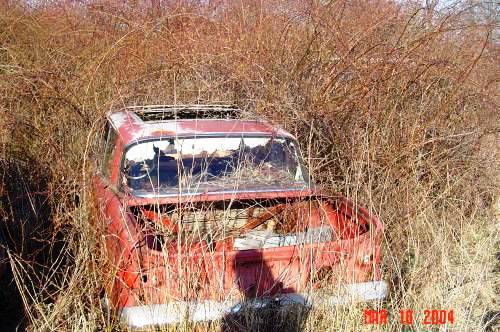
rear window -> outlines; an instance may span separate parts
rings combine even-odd
[[[225,191],[266,189],[292,189],[308,187],[308,177],[299,154],[296,142],[288,138],[276,137],[254,137],[218,137],[172,138],[145,142],[137,144],[127,150],[122,170],[129,190],[138,195],[151,193],[156,194],[191,193],[213,191]]]

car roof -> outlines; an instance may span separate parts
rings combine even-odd
[[[223,105],[151,105],[147,106],[140,106],[128,107],[108,114],[108,118],[112,126],[116,129],[124,144],[128,145],[143,140],[165,137],[220,136],[238,136],[245,135],[250,136],[254,135],[263,136],[281,136],[295,138],[291,134],[278,127],[274,126],[265,120],[245,115],[238,107]]]

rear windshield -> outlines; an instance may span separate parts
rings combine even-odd
[[[151,194],[164,194],[254,190],[287,189],[304,189],[308,186],[307,175],[300,157],[296,142],[288,138],[276,137],[246,137],[208,137],[186,138],[164,138],[160,140],[143,142],[130,147],[126,152],[123,167],[124,182],[130,191],[136,195]]]

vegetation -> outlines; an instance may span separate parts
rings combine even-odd
[[[454,309],[455,324],[440,328],[461,331],[478,331],[498,323],[499,263],[499,225],[494,208],[499,196],[499,114],[498,110],[499,64],[498,32],[489,6],[473,2],[424,7],[412,2],[344,0],[332,1],[218,1],[100,1],[0,2],[0,207],[12,275],[5,276],[0,298],[2,316],[33,330],[110,330],[119,328],[98,305],[104,278],[99,236],[89,224],[97,222],[92,205],[91,179],[97,158],[95,144],[105,112],[122,106],[159,103],[187,103],[229,101],[278,123],[298,137],[313,177],[330,192],[340,192],[370,208],[385,224],[383,271],[392,288],[390,298],[380,306],[390,311],[386,330],[400,331],[399,309],[412,309],[418,313],[412,329],[423,330],[423,309]],[[314,309],[305,322],[305,330],[372,330],[362,322],[365,303],[333,310]],[[198,326],[202,330],[217,330],[218,322]]]

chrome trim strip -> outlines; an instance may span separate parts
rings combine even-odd
[[[271,298],[259,298],[243,304],[232,301],[221,302],[212,300],[196,301],[185,301],[173,302],[165,304],[158,304],[126,307],[121,310],[120,319],[123,323],[132,328],[143,328],[149,326],[167,325],[177,323],[188,320],[194,322],[215,320],[220,319],[229,314],[234,314],[239,312],[244,307],[249,306],[256,309],[262,308],[273,302],[278,302],[282,305],[287,305],[296,303],[308,306],[332,306],[341,305],[354,302],[365,301],[381,300],[387,296],[388,292],[388,284],[384,281],[374,281],[370,282],[358,283],[341,286],[342,291],[335,295],[307,294],[294,293],[286,294]]]
[[[308,186],[305,186],[302,188],[273,189],[251,190],[242,190],[220,191],[207,192],[185,193],[159,194],[150,193],[141,195],[137,195],[133,193],[131,193],[133,197],[142,198],[158,198],[181,197],[188,197],[218,195],[231,195],[259,193],[280,192],[297,192],[310,191],[312,188]]]

